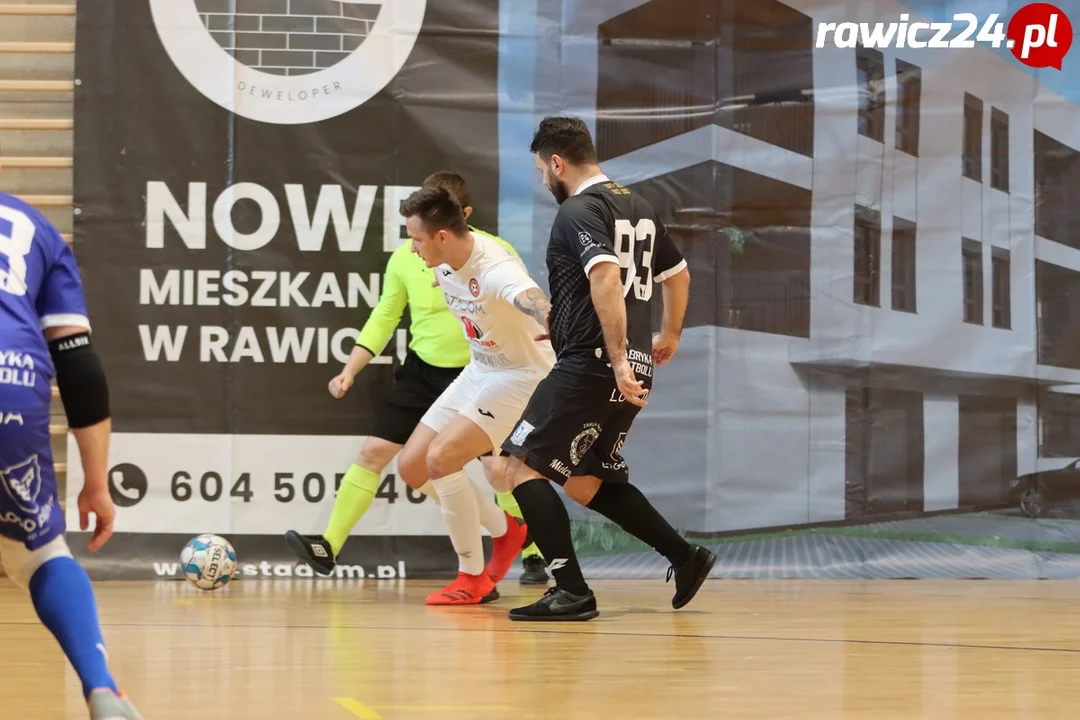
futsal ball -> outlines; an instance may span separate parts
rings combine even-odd
[[[199,588],[207,591],[216,590],[228,584],[235,576],[237,556],[233,547],[225,538],[211,534],[204,534],[191,539],[185,546],[180,555],[182,569],[187,580]]]

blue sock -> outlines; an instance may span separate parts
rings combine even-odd
[[[109,672],[97,612],[96,602],[90,580],[84,569],[71,557],[59,557],[50,560],[38,568],[30,580],[29,589],[34,606],[41,621],[55,637],[82,682],[84,698],[95,688],[109,688],[116,692],[118,688]]]

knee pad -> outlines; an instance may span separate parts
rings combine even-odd
[[[33,551],[29,550],[21,543],[5,539],[0,539],[0,554],[6,574],[18,585],[24,589],[28,589],[31,578],[42,565],[51,560],[60,557],[73,558],[65,538],[61,535]]]

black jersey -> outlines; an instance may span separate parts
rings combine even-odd
[[[610,374],[602,328],[592,301],[588,273],[599,262],[616,262],[621,270],[627,319],[627,355],[640,380],[651,377],[652,317],[650,302],[657,284],[685,268],[686,263],[650,204],[640,196],[616,182],[604,178],[564,201],[553,224],[546,257],[552,306],[550,317],[551,342],[560,361],[582,369]]]

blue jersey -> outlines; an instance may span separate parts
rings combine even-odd
[[[0,192],[0,402],[0,409],[14,410],[28,408],[35,399],[47,398],[54,371],[43,330],[50,327],[69,326],[90,327],[81,281],[73,252],[56,229],[42,214],[20,199]]]

